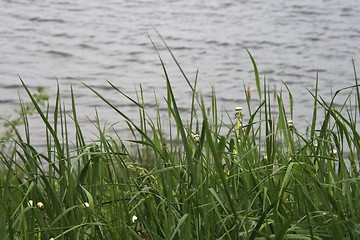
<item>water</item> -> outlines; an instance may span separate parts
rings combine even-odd
[[[25,99],[18,74],[31,89],[43,85],[51,95],[56,92],[56,78],[62,89],[64,98],[68,98],[70,83],[75,90],[78,107],[84,127],[91,126],[85,115],[93,119],[95,106],[100,111],[102,119],[111,123],[121,119],[100,101],[83,83],[90,85],[109,98],[126,113],[133,116],[134,109],[128,100],[116,94],[106,83],[107,79],[131,96],[135,98],[135,87],[141,83],[148,103],[152,103],[154,89],[160,99],[164,92],[165,83],[160,63],[148,37],[149,34],[158,46],[167,65],[172,83],[181,108],[185,112],[190,104],[189,89],[165,50],[154,29],[155,28],[163,35],[190,79],[194,79],[196,70],[199,69],[200,88],[205,97],[210,95],[212,84],[216,88],[220,107],[232,111],[235,106],[244,104],[243,86],[255,86],[251,63],[243,48],[248,48],[256,59],[261,76],[266,78],[272,86],[280,89],[284,80],[294,93],[297,122],[310,119],[312,99],[305,88],[313,89],[317,70],[320,74],[320,93],[328,99],[332,90],[353,84],[352,57],[360,70],[357,60],[360,52],[360,4],[352,0],[300,0],[249,1],[241,0],[196,0],[180,1],[158,0],[127,1],[113,0],[100,1],[86,0],[71,1],[43,0],[1,0],[0,5],[0,112],[10,114],[18,102],[18,92]],[[35,133],[44,126],[35,122]]]

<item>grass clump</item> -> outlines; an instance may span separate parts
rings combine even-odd
[[[52,113],[47,107],[44,111],[24,83],[24,87],[46,128],[45,150],[35,148],[31,143],[29,124],[24,124],[25,137],[18,135],[13,138],[14,145],[11,151],[1,152],[0,157],[2,164],[0,183],[0,239],[216,239],[360,239],[359,168],[360,137],[356,127],[360,97],[358,83],[348,88],[339,90],[329,104],[317,95],[317,89],[311,94],[314,100],[313,119],[305,133],[298,132],[292,118],[293,109],[292,96],[289,104],[284,103],[282,93],[277,93],[277,104],[272,103],[266,84],[261,85],[255,61],[249,53],[254,66],[256,83],[260,99],[259,105],[253,108],[248,97],[247,106],[236,107],[235,118],[231,112],[227,121],[219,119],[215,94],[213,94],[211,106],[207,107],[197,91],[197,77],[192,84],[174,57],[174,59],[192,91],[190,119],[185,122],[179,111],[173,89],[165,67],[159,54],[166,80],[167,96],[164,100],[167,107],[170,126],[165,127],[158,106],[157,117],[148,119],[141,90],[138,99],[131,99],[113,84],[109,83],[115,92],[129,99],[139,111],[139,122],[134,121],[95,89],[87,87],[125,119],[133,139],[125,142],[120,133],[109,134],[101,125],[100,120],[93,122],[98,129],[97,138],[89,143],[78,121],[74,94],[71,89],[71,110],[67,111],[61,100],[59,88]],[[355,98],[354,103],[335,108],[333,99],[349,90],[349,99]],[[74,127],[76,134],[74,139],[69,139],[68,129]],[[326,114],[319,125],[319,109]]]

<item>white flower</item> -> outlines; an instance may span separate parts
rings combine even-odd
[[[133,223],[138,219],[137,216],[133,215],[131,220],[132,220]]]
[[[243,117],[243,113],[242,112],[243,108],[241,107],[236,107],[235,110],[235,117],[239,119]]]
[[[84,202],[83,205],[85,208],[89,208],[90,206],[91,205],[87,202]]]
[[[335,157],[337,153],[337,150],[336,149],[332,149],[330,153],[332,157]]]
[[[235,107],[235,111],[237,112],[241,111],[240,112],[242,111],[242,107],[238,106],[239,107]]]
[[[198,143],[200,140],[200,136],[197,134],[196,133],[193,137],[194,141]]]
[[[28,202],[28,206],[33,207],[34,202],[32,201],[34,200],[29,200]]]
[[[36,205],[36,207],[40,209],[44,208],[44,204],[42,202],[38,202]]]
[[[288,120],[287,122],[289,130],[291,131],[295,130],[294,124],[292,120]]]
[[[55,238],[50,238],[50,240],[55,240]]]

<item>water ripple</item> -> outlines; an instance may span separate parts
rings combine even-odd
[[[134,85],[142,83],[152,107],[153,90],[166,94],[164,76],[158,57],[148,37],[149,34],[158,48],[171,78],[181,106],[187,106],[189,99],[189,90],[176,65],[156,34],[154,28],[161,32],[187,75],[193,81],[197,69],[199,69],[199,87],[205,96],[211,96],[210,83],[218,87],[219,102],[224,101],[229,108],[244,102],[243,86],[255,86],[252,65],[243,47],[249,49],[255,58],[261,75],[266,77],[270,83],[280,89],[283,81],[290,86],[294,86],[294,96],[305,110],[313,103],[305,87],[313,86],[316,74],[319,74],[322,95],[330,96],[330,88],[337,89],[353,82],[352,59],[359,57],[360,19],[360,5],[350,0],[307,1],[295,0],[253,1],[243,0],[209,1],[197,0],[174,1],[164,0],[153,1],[87,0],[72,1],[64,0],[32,0],[18,0],[16,1],[1,1],[0,6],[0,33],[1,55],[0,66],[2,95],[0,101],[0,111],[17,102],[17,91],[21,86],[20,82],[15,83],[18,74],[24,77],[29,87],[44,86],[50,88],[49,92],[53,92],[56,85],[55,76],[64,89],[69,83],[80,93],[81,103],[87,113],[92,111],[92,107],[97,105],[97,98],[83,87],[82,82],[98,87],[107,95],[112,96],[111,88],[105,87],[107,79],[115,82],[131,95],[135,95]]]
[[[59,57],[63,57],[67,58],[68,57],[72,57],[73,55],[69,53],[60,51],[56,51],[52,50],[53,51],[49,51],[45,52],[47,53],[54,56]]]

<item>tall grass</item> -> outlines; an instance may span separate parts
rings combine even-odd
[[[215,93],[212,98],[211,106],[206,106],[197,89],[197,77],[192,84],[168,47],[176,63],[192,91],[190,119],[184,119],[178,108],[174,91],[165,66],[158,52],[166,80],[167,94],[165,98],[170,124],[164,126],[158,106],[156,118],[148,118],[141,89],[137,99],[132,99],[113,84],[109,82],[115,93],[131,101],[139,111],[139,120],[133,120],[95,88],[87,87],[125,120],[133,140],[125,141],[120,133],[109,134],[102,126],[99,115],[94,123],[97,129],[97,138],[89,143],[78,120],[74,94],[72,89],[70,110],[63,106],[59,86],[53,108],[41,108],[22,79],[23,86],[46,128],[45,149],[36,149],[32,143],[26,110],[22,111],[25,136],[16,133],[12,140],[12,148],[0,153],[2,164],[0,183],[0,239],[199,239],[360,239],[360,191],[359,168],[360,138],[357,128],[360,94],[356,74],[354,86],[337,91],[329,104],[318,95],[318,80],[314,92],[308,93],[314,102],[313,118],[306,132],[301,133],[296,130],[296,119],[292,123],[293,103],[291,92],[287,89],[290,102],[284,103],[283,93],[277,93],[276,106],[272,101],[266,82],[261,83],[255,60],[248,52],[254,67],[256,85],[260,100],[259,105],[253,108],[249,98],[245,107],[250,114],[244,118],[242,110],[237,109],[235,119],[230,111],[227,121],[219,118]],[[343,106],[335,108],[334,101],[337,95],[350,91],[348,101]],[[75,139],[69,139],[68,128],[76,129]]]

